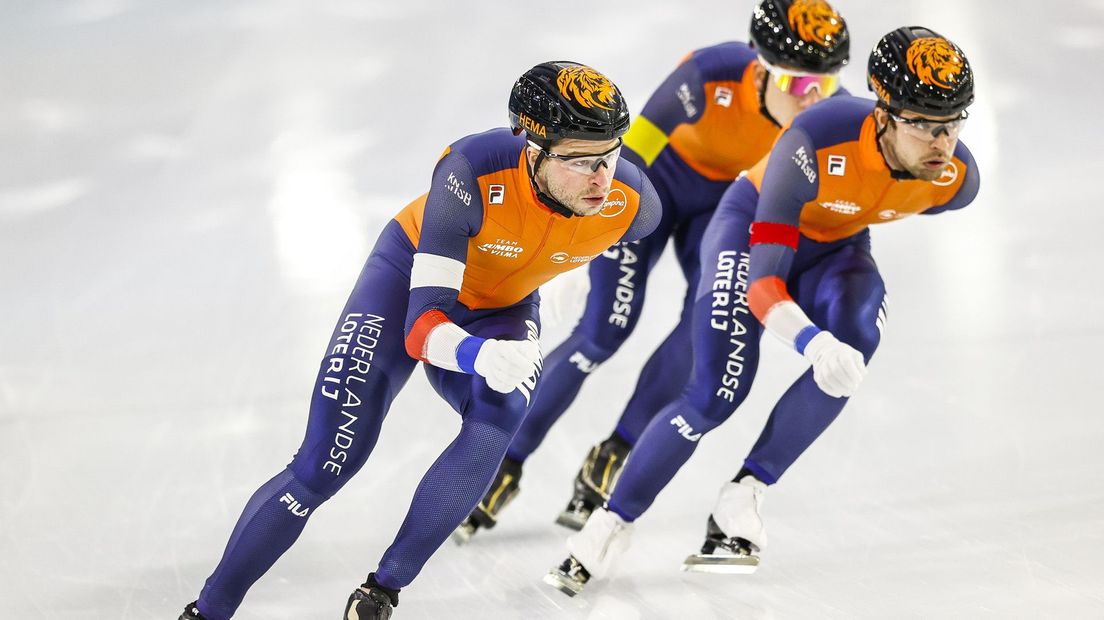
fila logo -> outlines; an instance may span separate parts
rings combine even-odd
[[[308,513],[310,509],[301,505],[290,493],[285,493],[283,497],[278,501],[288,504],[288,510],[298,517],[305,517]],[[302,508],[301,512],[296,509]]]
[[[488,186],[488,204],[503,204],[504,200],[505,186],[500,184],[492,184]]]
[[[730,88],[719,86],[715,90],[714,95],[715,103],[723,107],[727,108],[731,106],[733,96],[733,92]]]
[[[576,351],[569,357],[569,362],[573,364],[583,373],[588,374],[594,371],[600,365],[587,358],[582,352]]]
[[[846,167],[846,157],[841,155],[828,155],[827,164],[827,173],[831,176],[844,176]]]
[[[942,187],[952,185],[957,180],[959,172],[956,164],[951,160],[943,170],[940,178],[931,182],[933,184]]]
[[[689,441],[696,442],[701,438],[702,434],[701,432],[694,434],[694,430],[685,420],[681,415],[678,415],[670,421],[670,424],[678,427],[678,434],[680,435]]]

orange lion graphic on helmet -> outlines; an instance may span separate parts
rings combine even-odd
[[[587,66],[574,66],[561,69],[557,76],[557,85],[561,94],[566,98],[571,99],[587,108],[596,107],[612,111],[616,92],[614,85],[602,74]]]
[[[843,28],[843,21],[835,10],[825,0],[795,0],[790,6],[787,12],[787,19],[792,29],[803,41],[816,44],[822,47],[830,48],[836,36]]]
[[[925,37],[914,40],[906,51],[906,60],[909,70],[919,78],[922,83],[936,86],[945,89],[952,89],[957,85],[958,77],[964,70],[964,63],[962,58],[950,42],[945,39],[937,37]]]

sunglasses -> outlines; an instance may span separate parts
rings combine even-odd
[[[623,142],[622,138],[618,138],[616,145],[603,153],[583,155],[565,155],[549,152],[532,141],[528,141],[529,145],[543,152],[546,157],[557,161],[567,169],[578,174],[588,175],[597,171],[600,166],[605,165],[609,170],[616,164]]]
[[[921,139],[933,139],[938,138],[944,133],[951,139],[956,139],[968,117],[968,113],[964,110],[959,117],[945,121],[939,121],[923,118],[907,119],[889,111],[890,118],[907,133]]]
[[[759,63],[764,67],[775,84],[780,90],[794,97],[803,97],[814,90],[818,91],[822,97],[828,97],[835,93],[840,87],[840,79],[838,73],[824,74],[809,73],[780,68],[772,65],[760,56]]]

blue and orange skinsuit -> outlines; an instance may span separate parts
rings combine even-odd
[[[546,356],[543,377],[532,407],[507,454],[516,461],[524,461],[543,440],[550,428],[574,400],[587,376],[619,349],[637,325],[647,289],[647,278],[671,237],[682,272],[690,284],[699,278],[699,242],[711,216],[727,186],[768,152],[780,129],[761,113],[755,73],[759,65],[756,53],[745,43],[727,42],[690,53],[657,89],[627,132],[622,157],[643,168],[663,202],[663,218],[654,233],[636,243],[613,248],[589,265],[590,288],[585,311],[569,337]],[[652,403],[674,399],[690,372],[690,311],[693,287],[689,286],[678,325],[644,365],[633,396],[617,424],[616,432],[630,444],[635,442],[655,411]]]
[[[289,465],[259,489],[247,503],[217,568],[205,584],[197,605],[209,620],[231,618],[249,587],[294,543],[310,516],[360,469],[373,449],[388,408],[424,354],[428,331],[444,322],[454,323],[475,337],[514,340],[539,338],[538,287],[555,275],[584,264],[616,243],[636,240],[652,231],[660,218],[660,201],[645,176],[631,163],[619,163],[605,208],[597,216],[568,218],[548,210],[534,195],[524,158],[526,139],[503,128],[462,138],[447,149],[434,170],[429,192],[408,205],[384,228],[337,323],[316,379],[304,441]],[[490,389],[482,376],[425,365],[431,386],[464,418],[458,435],[428,470],[416,491],[401,529],[376,569],[376,580],[385,587],[397,589],[409,585],[435,550],[474,508],[490,485],[510,441],[525,414],[537,376],[507,395]],[[455,286],[442,285],[449,277],[419,275],[415,263],[426,258],[433,264],[456,265]]]
[[[691,455],[701,437],[726,420],[746,398],[756,374],[763,323],[769,324],[772,309],[794,301],[815,325],[862,353],[867,364],[878,346],[886,319],[885,286],[870,252],[869,226],[921,214],[934,214],[965,207],[977,194],[980,176],[970,151],[960,141],[940,180],[895,180],[877,145],[873,101],[844,95],[822,102],[797,116],[766,157],[726,192],[706,232],[701,248],[702,272],[693,309],[693,371],[681,394],[664,405],[656,402],[657,413],[637,443],[610,500],[609,508],[630,522],[641,515]],[[811,367],[785,392],[772,411],[763,431],[743,466],[766,484],[773,484],[838,416],[848,399],[830,397],[816,385]],[[809,340],[803,329],[789,344],[800,353]]]

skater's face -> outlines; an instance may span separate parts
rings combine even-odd
[[[924,116],[908,111],[896,114],[879,107],[874,110],[876,126],[886,129],[881,139],[881,147],[887,163],[894,169],[908,172],[918,179],[933,181],[940,179],[945,168],[950,162],[958,140],[958,135],[966,118],[965,112],[960,115],[936,117]]]
[[[541,148],[531,141],[527,151],[530,166],[536,168],[534,177],[540,189],[578,215],[585,216],[597,214],[603,207],[611,187],[621,147],[621,139],[603,141],[564,139],[549,147],[539,166],[535,164]]]
[[[761,58],[756,71],[756,82],[764,89],[763,100],[768,112],[780,124],[784,126],[791,122],[796,115],[822,99],[831,96],[839,87],[839,78],[837,74],[814,74],[782,67],[768,66]]]

